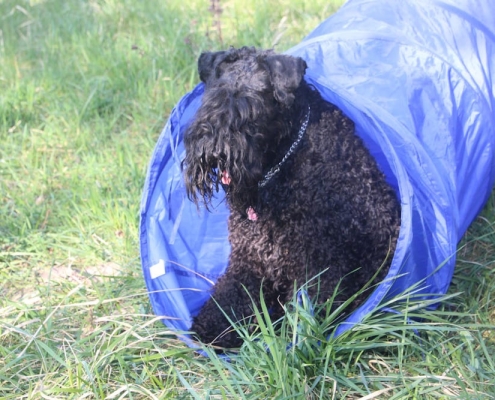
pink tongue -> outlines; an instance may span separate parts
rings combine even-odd
[[[229,185],[231,181],[231,179],[228,172],[226,171],[222,171],[221,174],[221,180],[222,184],[227,185]]]

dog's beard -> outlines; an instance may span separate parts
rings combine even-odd
[[[253,161],[257,159],[252,156],[241,159],[231,159],[227,156],[223,155],[221,159],[217,159],[203,155],[188,162],[189,157],[186,151],[186,158],[184,162],[185,171],[184,175],[187,194],[190,200],[197,204],[203,203],[209,210],[214,197],[217,197],[219,192],[223,189],[230,209],[238,212],[246,216],[248,207],[256,207],[258,204],[258,183],[262,177],[262,169],[261,162]],[[189,154],[193,154],[192,148],[191,150]]]

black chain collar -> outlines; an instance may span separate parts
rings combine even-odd
[[[304,120],[299,131],[297,138],[291,146],[285,155],[280,162],[269,170],[262,180],[258,183],[258,187],[261,188],[265,186],[271,179],[275,175],[280,171],[280,168],[286,161],[294,152],[301,141],[307,128],[309,122],[310,114],[310,108],[308,105],[308,110]]]

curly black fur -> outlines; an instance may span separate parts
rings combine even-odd
[[[192,329],[203,342],[212,342],[225,347],[237,347],[241,341],[234,332],[227,333],[229,325],[223,311],[235,321],[252,315],[252,303],[248,292],[257,303],[262,285],[265,300],[276,316],[282,313],[281,305],[291,299],[295,282],[302,284],[323,271],[318,288],[310,289],[310,295],[318,294],[319,302],[325,301],[340,283],[337,301],[344,301],[361,289],[385,263],[377,279],[385,278],[400,226],[400,209],[395,193],[386,182],[375,161],[354,131],[353,123],[333,105],[323,100],[318,92],[303,80],[306,64],[302,59],[244,47],[223,52],[203,53],[199,59],[199,74],[206,86],[202,104],[184,137],[186,156],[184,161],[186,189],[191,200],[208,204],[220,185],[224,186],[231,211],[229,219],[229,236],[231,251],[228,270],[215,285],[213,295],[193,321]],[[297,136],[309,106],[311,110],[308,128],[296,150],[281,167],[280,171],[261,189],[258,184],[269,170],[282,159]],[[247,219],[247,208],[253,208],[258,216],[256,221]],[[222,185],[222,177],[226,172],[230,180]]]

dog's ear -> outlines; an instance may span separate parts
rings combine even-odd
[[[198,70],[200,78],[202,82],[206,83],[214,73],[218,64],[222,62],[226,57],[228,53],[227,51],[221,51],[217,52],[203,52],[200,56],[198,60]]]
[[[269,70],[272,84],[274,88],[274,96],[277,101],[283,104],[287,107],[290,107],[295,99],[294,92],[299,86],[307,68],[307,64],[302,58],[285,55],[268,55],[265,60]]]

